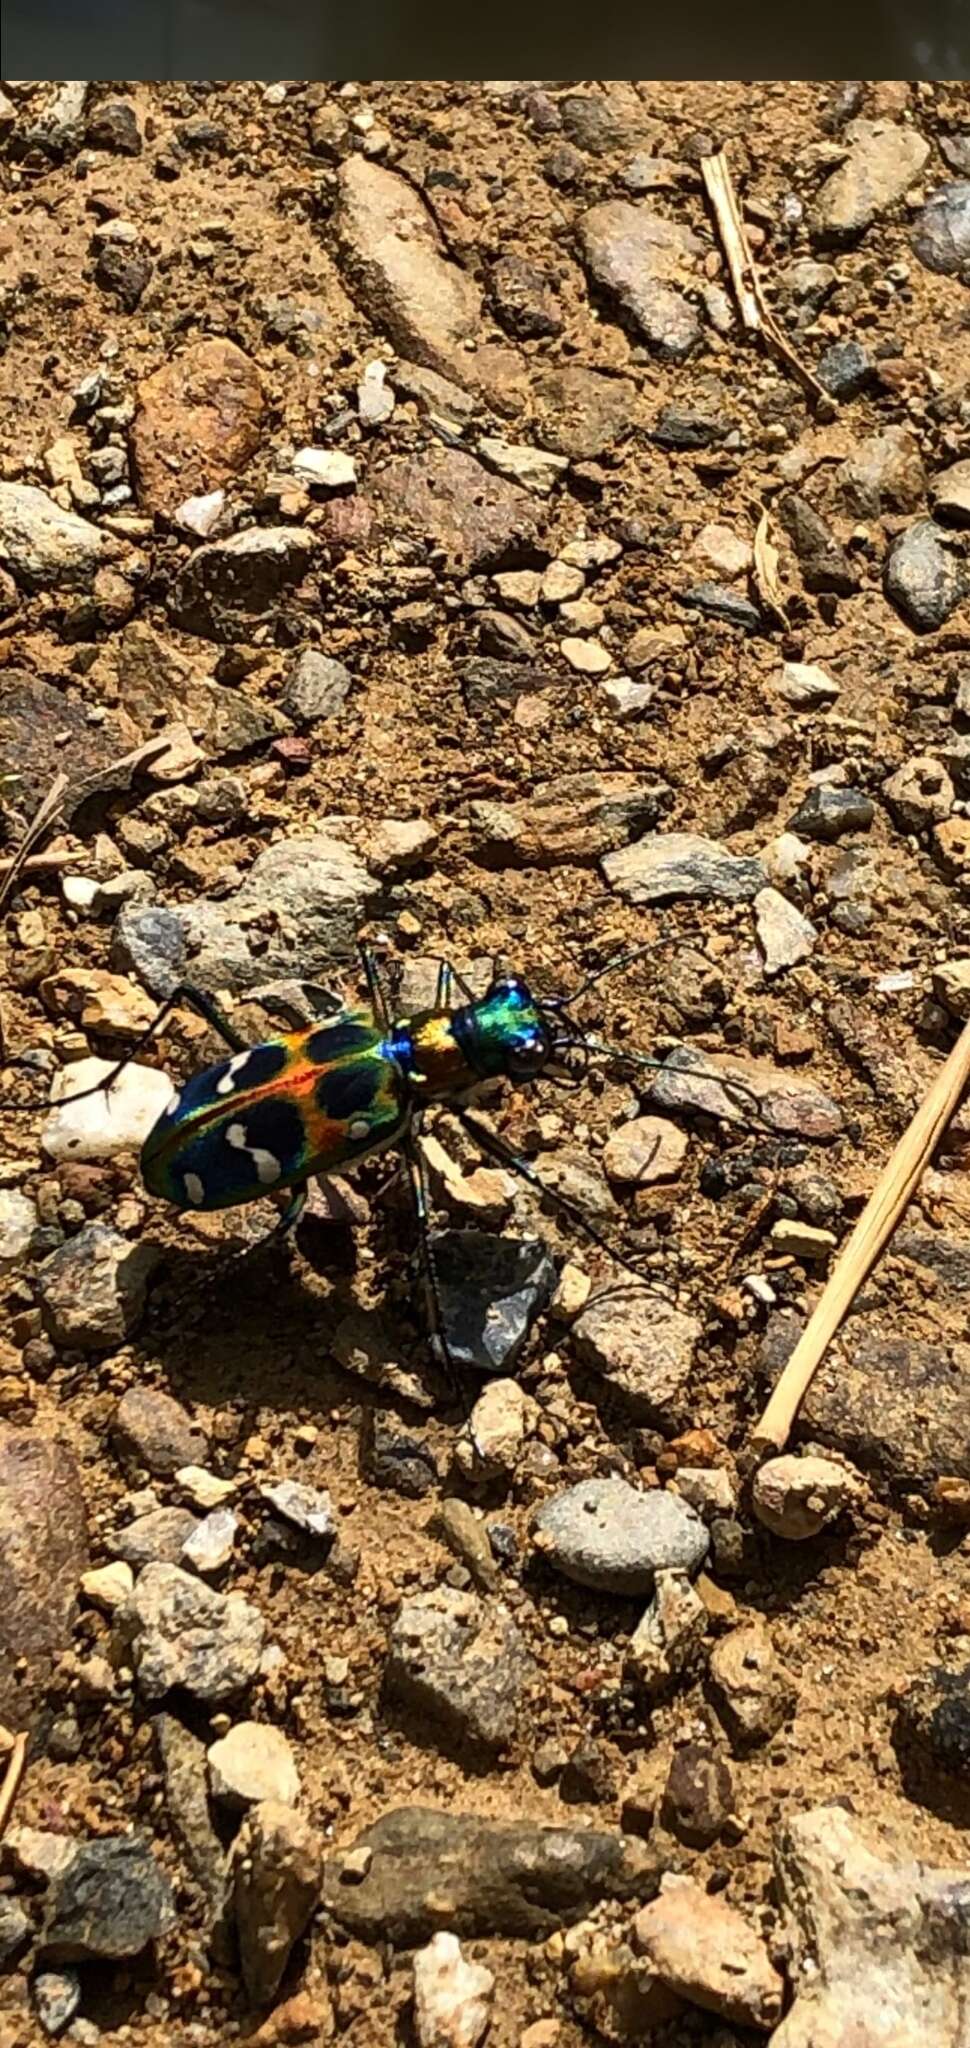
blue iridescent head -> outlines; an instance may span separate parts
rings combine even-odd
[[[452,1019],[454,1035],[470,1068],[482,1079],[505,1076],[514,1081],[534,1080],[542,1071],[552,1054],[552,1035],[543,1010],[525,982],[518,976],[506,975],[493,982],[483,998],[457,1011]]]

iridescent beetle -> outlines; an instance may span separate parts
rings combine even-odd
[[[345,1008],[249,1047],[208,996],[189,984],[176,985],[132,1051],[98,1085],[61,1100],[57,1107],[109,1089],[119,1074],[152,1041],[179,1003],[194,1009],[226,1043],[232,1055],[194,1075],[172,1099],[143,1144],[139,1166],[147,1190],[183,1210],[218,1210],[288,1190],[292,1197],[276,1229],[291,1229],[304,1207],[310,1178],[332,1173],[391,1147],[401,1147],[407,1163],[425,1272],[433,1348],[441,1364],[451,1367],[436,1281],[423,1161],[417,1138],[422,1112],[434,1104],[448,1104],[481,1151],[525,1179],[616,1261],[641,1277],[635,1264],[590,1223],[579,1206],[551,1186],[467,1107],[484,1084],[501,1078],[520,1084],[546,1079],[568,1086],[580,1082],[594,1054],[626,1065],[658,1067],[664,1063],[586,1036],[570,1014],[571,1006],[604,976],[657,948],[656,942],[612,958],[569,997],[539,998],[517,974],[495,973],[484,995],[476,997],[450,963],[440,960],[434,1005],[407,1018],[393,1019],[371,950],[359,948],[370,998],[368,1007]],[[733,1108],[760,1122],[754,1099],[741,1084],[713,1074]],[[456,1007],[451,1000],[454,987],[464,999]]]

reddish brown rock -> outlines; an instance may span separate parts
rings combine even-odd
[[[220,338],[208,338],[192,345],[141,382],[131,436],[132,453],[140,503],[149,511],[172,513],[186,498],[208,492],[226,483],[255,453],[261,439],[264,415],[263,387],[254,363],[233,342]]]
[[[467,452],[438,445],[415,456],[396,457],[373,477],[372,491],[381,507],[387,527],[442,546],[457,570],[476,572],[514,566],[533,557],[537,535],[538,506],[532,493],[486,470]]]
[[[28,1725],[53,1660],[69,1645],[79,1576],[89,1562],[84,1504],[74,1458],[64,1443],[45,1439],[31,1431],[0,1427],[0,1717],[15,1730]]]

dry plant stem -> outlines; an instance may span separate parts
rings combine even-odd
[[[16,878],[23,869],[32,849],[44,835],[57,817],[62,799],[68,787],[68,776],[59,774],[28,824],[12,857],[6,865],[6,871],[0,878],[0,908],[4,904],[12,890]]]
[[[0,1790],[0,1840],[3,1835],[12,1810],[26,1762],[28,1739],[26,1733],[21,1732],[14,1738],[5,1775]]]
[[[921,1177],[970,1080],[970,1027],[968,1023],[887,1163],[755,1429],[753,1442],[757,1452],[783,1449],[807,1389],[864,1280],[895,1229],[917,1187]]]
[[[762,333],[767,344],[787,366],[814,399],[830,401],[830,395],[802,362],[779,326],[766,302],[748,240],[724,150],[701,160],[701,170],[705,186],[715,217],[743,325],[750,331]]]
[[[15,858],[0,859],[0,882],[7,879],[13,869],[16,874],[35,875],[61,872],[84,857],[82,849],[71,851],[43,853],[29,856],[19,861],[15,868]]]

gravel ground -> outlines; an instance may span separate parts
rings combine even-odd
[[[83,84],[11,84],[0,99],[0,813],[7,858],[60,774],[60,811],[3,904],[2,1026],[11,1070],[0,1162],[0,1742],[29,1732],[29,1761],[0,1852],[0,2037],[173,2048],[351,2039],[363,2048],[565,2048],[596,2041],[835,2048],[852,2030],[903,2048],[961,2048],[970,2000],[964,1926],[970,1747],[970,1115],[965,1105],[807,1399],[789,1455],[752,1476],[750,1429],[886,1156],[970,1009],[970,136],[962,87],[885,83]],[[316,1188],[294,1244],[266,1243],[273,1206],[180,1215],[144,1191],[136,1151],[171,1090],[223,1050],[184,1005],[110,1100],[30,1113],[129,1052],[175,981],[196,982],[255,1043],[326,988],[360,1002],[355,937],[375,944],[399,1015],[430,999],[441,953],[482,989],[496,956],[546,993],[568,991],[627,946],[656,949],[591,989],[576,1011],[589,1031],[662,1067],[594,1060],[580,1091],[506,1086],[481,1104],[481,1120],[648,1277],[646,1289],[443,1111],[425,1133],[445,1311],[469,1377],[459,1403],[428,1357],[396,1154]],[[769,306],[820,398],[740,329],[699,166],[724,144]]]

